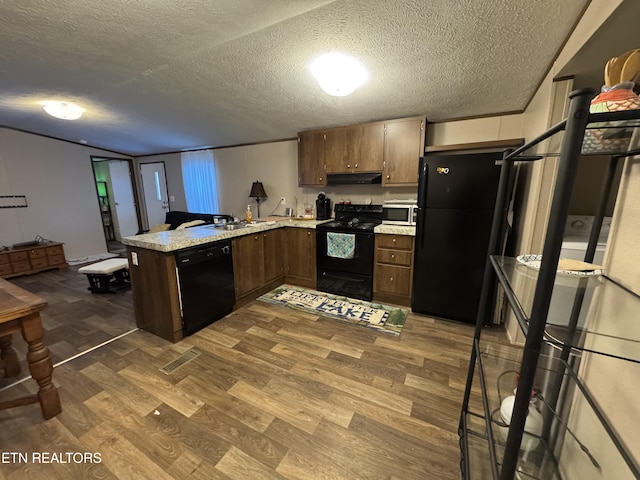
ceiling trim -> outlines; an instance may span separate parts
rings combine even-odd
[[[430,153],[450,151],[458,151],[484,149],[500,149],[512,147],[518,147],[524,145],[524,138],[515,138],[513,139],[509,139],[490,141],[479,142],[459,144],[443,145],[434,145],[425,147],[425,153],[429,154]]]
[[[453,118],[437,121],[428,121],[428,124],[437,124],[455,122],[459,121],[479,119],[496,117],[512,115],[521,114],[525,111],[523,110],[516,110],[512,111],[508,111],[489,114],[483,115],[479,115],[463,117],[459,117]]]
[[[191,152],[209,150],[218,150],[223,149],[240,147],[258,145],[264,145],[273,143],[277,143],[289,141],[297,141],[297,137],[290,138],[286,138],[267,141],[246,143],[213,147],[208,147],[189,149],[185,149],[176,151],[172,151],[143,155],[139,155],[132,158],[152,157],[164,155],[179,154],[185,152]]]
[[[14,127],[4,125],[0,125],[0,128],[4,128],[10,130],[16,131],[54,140],[60,141],[84,147],[95,149],[124,156],[130,159],[135,157],[130,154],[121,152],[106,148],[94,146],[87,143],[82,143],[49,135],[34,132]]]

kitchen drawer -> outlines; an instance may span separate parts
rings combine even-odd
[[[44,268],[48,266],[48,262],[46,257],[42,258],[39,258],[31,259],[30,264],[33,269],[37,269]]]
[[[381,249],[380,248],[376,250],[376,262],[381,263],[405,266],[411,266],[412,258],[412,251],[401,250]]]
[[[63,249],[62,245],[53,245],[55,246],[46,247],[46,254],[49,256],[60,255],[64,255]]]
[[[50,255],[47,257],[48,265],[52,266],[66,263],[64,255]]]
[[[38,248],[40,249],[35,249],[29,250],[28,254],[30,259],[37,259],[46,258],[46,252],[44,248]]]
[[[14,273],[10,264],[0,264],[0,276],[8,275],[12,273]]]
[[[9,254],[5,254],[0,254],[0,265],[6,265],[10,264],[10,258]]]
[[[27,251],[19,251],[17,252],[13,252],[9,253],[11,263],[28,262],[29,257]]]
[[[402,296],[411,296],[411,268],[405,267],[376,264],[375,268],[374,281],[374,291],[379,292]]]
[[[414,240],[413,236],[396,235],[382,234],[377,234],[376,237],[376,246],[382,248],[391,248],[400,249],[411,250],[413,246]]]
[[[18,273],[25,272],[31,270],[31,264],[27,261],[23,262],[13,262],[11,266],[12,266],[12,269],[13,273]],[[26,257],[26,251],[25,253],[24,251],[25,255]]]

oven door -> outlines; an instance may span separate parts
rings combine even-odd
[[[316,245],[318,274],[317,279],[317,290],[337,295],[371,301],[373,295],[373,255],[374,237],[372,232],[364,232],[356,233],[352,231],[331,229],[325,230],[316,230]],[[355,247],[352,258],[340,258],[335,256],[335,248],[331,248],[327,233],[345,233],[349,235],[354,235]]]
[[[357,233],[353,231],[341,230],[332,230],[316,229],[317,266],[318,271],[325,270],[369,276],[373,276],[374,250],[374,234],[371,232],[361,232]],[[353,253],[353,258],[341,258],[337,256],[330,256],[328,252],[328,247],[327,234],[331,232],[342,233],[348,235],[353,235],[355,240],[355,250]]]

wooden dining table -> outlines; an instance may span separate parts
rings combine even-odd
[[[27,344],[27,361],[29,370],[33,379],[38,383],[39,389],[37,394],[0,402],[0,410],[36,403],[40,404],[42,414],[45,419],[51,418],[61,412],[61,405],[58,391],[52,382],[53,366],[49,351],[44,342],[44,333],[40,313],[47,305],[45,300],[3,279],[0,279],[0,366],[4,371],[5,377],[16,377],[21,370],[17,354],[12,346],[12,337],[14,333],[20,333]]]

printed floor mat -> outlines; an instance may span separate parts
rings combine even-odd
[[[399,335],[406,321],[408,311],[401,308],[346,297],[284,284],[258,298],[261,301],[278,304],[332,318],[351,324],[362,326],[393,335]]]

